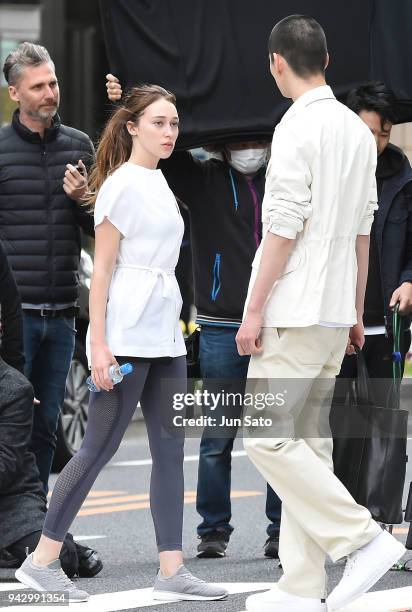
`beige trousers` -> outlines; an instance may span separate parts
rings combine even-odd
[[[340,369],[348,340],[348,329],[313,326],[304,328],[264,328],[262,332],[263,353],[252,356],[249,367],[247,391],[253,393],[257,390],[275,394],[287,379],[297,379],[286,384],[289,398],[283,413],[277,421],[283,423],[285,435],[278,436],[279,427],[275,428],[275,437],[266,429],[260,438],[256,429],[244,432],[244,446],[251,460],[282,500],[282,511],[279,554],[284,573],[278,584],[284,591],[303,597],[322,598],[326,596],[326,583],[325,560],[327,554],[335,562],[373,539],[380,531],[378,524],[372,519],[369,511],[357,503],[333,473],[332,453],[333,447],[329,426],[321,416],[321,405],[327,404],[333,390],[334,380]],[[301,438],[298,432],[309,432]]]

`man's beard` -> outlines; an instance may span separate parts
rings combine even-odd
[[[33,119],[40,122],[45,123],[49,122],[55,115],[58,109],[58,105],[56,103],[53,110],[47,111],[49,112],[39,110],[35,111],[29,111],[27,114]]]

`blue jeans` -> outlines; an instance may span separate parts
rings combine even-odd
[[[213,437],[205,428],[200,445],[200,451],[196,508],[203,520],[198,527],[198,534],[201,536],[218,528],[231,533],[234,528],[230,525],[231,515],[231,502],[230,498],[231,482],[231,453],[236,432],[234,428],[229,437]],[[244,393],[249,361],[249,357],[238,355],[235,339],[238,330],[226,327],[202,326],[200,340],[200,365],[203,382],[203,389],[218,392],[222,390],[222,382],[207,379],[231,379],[225,383],[225,392]],[[281,501],[274,491],[267,484],[266,514],[270,522],[267,531],[268,535],[280,531]],[[213,414],[220,420],[220,415],[228,411],[219,405]],[[240,405],[236,416],[231,408],[230,416],[239,418],[241,414]]]
[[[40,401],[39,405],[34,405],[33,418],[33,425],[30,449],[35,455],[42,482],[46,495],[48,491],[48,481],[56,445],[56,433],[59,414],[64,398],[66,380],[74,350],[75,338],[75,317],[45,317],[24,313],[23,318],[24,347],[25,359],[25,375],[32,383],[36,399]]]

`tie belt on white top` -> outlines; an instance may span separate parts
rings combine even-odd
[[[122,313],[122,325],[125,329],[134,327],[140,318],[150,300],[159,279],[162,278],[162,298],[166,300],[165,309],[170,312],[170,329],[171,337],[174,341],[174,326],[173,321],[176,316],[176,283],[174,270],[167,270],[157,267],[152,267],[129,264],[118,264],[115,269],[124,270],[150,272],[145,283],[130,282],[127,287],[127,301],[129,305],[126,311]]]
[[[163,281],[163,288],[162,297],[166,298],[170,296],[171,290],[174,286],[171,281],[171,277],[175,277],[175,270],[173,269],[165,270],[161,268],[157,267],[151,267],[132,264],[117,264],[115,269],[128,269],[151,272],[156,278],[161,277]]]

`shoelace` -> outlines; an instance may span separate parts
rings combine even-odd
[[[192,581],[193,582],[205,584],[203,580],[198,578],[192,574],[188,571],[179,575],[182,576],[180,577],[186,578]]]
[[[61,582],[63,587],[66,587],[61,590],[66,590],[71,591],[75,590],[75,586],[74,584],[68,577],[61,568],[60,569],[52,570],[55,574],[55,578],[60,582]]]

